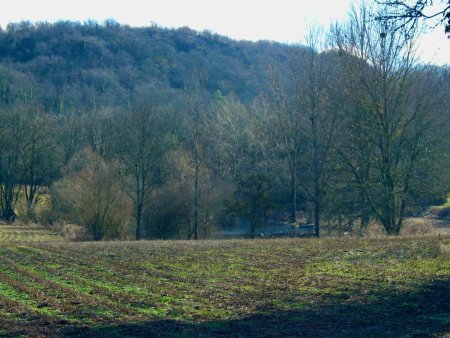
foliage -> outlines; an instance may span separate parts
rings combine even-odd
[[[28,83],[42,99],[45,110],[62,113],[82,107],[88,108],[105,104],[125,107],[130,99],[145,97],[151,91],[172,93],[183,88],[193,69],[209,74],[205,84],[207,91],[213,93],[218,89],[227,94],[234,92],[244,101],[249,101],[264,89],[265,77],[265,66],[270,62],[281,62],[289,47],[281,44],[265,42],[255,43],[244,41],[240,42],[207,32],[199,33],[188,28],[166,29],[155,26],[140,28],[133,28],[128,26],[101,24],[90,22],[83,23],[62,21],[54,24],[21,22],[8,25],[7,29],[0,31],[0,89],[0,97],[10,101],[16,101],[20,98],[23,84]]]

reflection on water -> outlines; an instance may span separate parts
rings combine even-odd
[[[314,235],[314,226],[311,224],[292,225],[288,223],[274,220],[264,220],[255,228],[254,237],[308,237]],[[241,219],[243,218],[235,220],[234,224],[221,229],[215,234],[219,238],[244,238],[250,236],[251,228],[251,221],[248,219]]]

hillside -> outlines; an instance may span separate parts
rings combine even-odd
[[[161,336],[206,337],[225,336],[259,337],[266,336],[364,336],[443,336],[449,334],[450,310],[448,299],[450,280],[450,262],[439,249],[439,242],[432,237],[373,240],[350,239],[294,240],[176,241],[88,243],[27,242],[24,236],[21,244],[9,244],[0,237],[0,335],[7,336]]]
[[[212,93],[219,89],[223,94],[235,93],[244,101],[250,101],[266,87],[267,64],[283,62],[293,47],[271,42],[261,42],[257,43],[234,40],[208,32],[199,33],[188,28],[168,29],[157,27],[136,28],[122,26],[110,20],[103,25],[92,22],[83,24],[72,22],[46,23],[32,24],[25,22],[9,25],[6,31],[0,31],[0,77],[3,91],[2,98],[6,98],[6,91],[13,91],[16,97],[26,95],[42,96],[46,110],[57,111],[73,107],[88,106],[94,103],[98,105],[125,105],[132,97],[158,92],[166,94],[181,89],[194,73],[203,73],[207,78],[205,86],[208,91]],[[4,87],[9,83],[9,88]]]

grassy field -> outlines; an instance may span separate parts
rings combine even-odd
[[[59,235],[57,231],[53,231],[45,228],[36,226],[34,227],[19,225],[21,226],[13,225],[0,224],[0,244],[10,243],[17,243],[15,244],[25,243],[48,242],[58,242],[63,241],[63,238]]]
[[[355,337],[366,336],[450,336],[450,259],[441,253],[443,243],[432,237],[369,240],[355,239],[303,239],[200,241],[70,243],[62,241],[56,234],[42,229],[17,228],[0,225],[0,336],[141,336],[186,337],[231,336],[250,337],[329,336]]]

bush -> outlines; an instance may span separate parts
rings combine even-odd
[[[25,199],[24,193],[22,191],[19,195],[19,198],[15,206],[15,211],[19,219],[25,222],[38,223],[44,225],[50,224],[52,220],[52,212],[53,214],[51,197],[49,193],[47,188],[42,188],[42,192],[41,192],[39,197],[33,206],[33,212],[30,216]]]
[[[174,185],[168,185],[153,191],[145,208],[143,213],[144,227],[144,236],[148,239],[167,239],[172,238],[179,234],[186,225],[186,221],[185,206],[180,198],[177,190]]]
[[[64,238],[69,241],[82,241],[91,240],[92,238],[85,227],[74,224],[66,223],[63,224],[58,226],[59,230],[59,231]]]
[[[130,203],[122,188],[119,177],[119,169],[117,163],[108,163],[98,155],[88,151],[84,151],[73,158],[65,170],[62,179],[55,183],[53,190],[55,203],[63,219],[69,223],[75,223],[84,227],[93,236],[94,240],[123,238],[125,236],[131,208]]]

